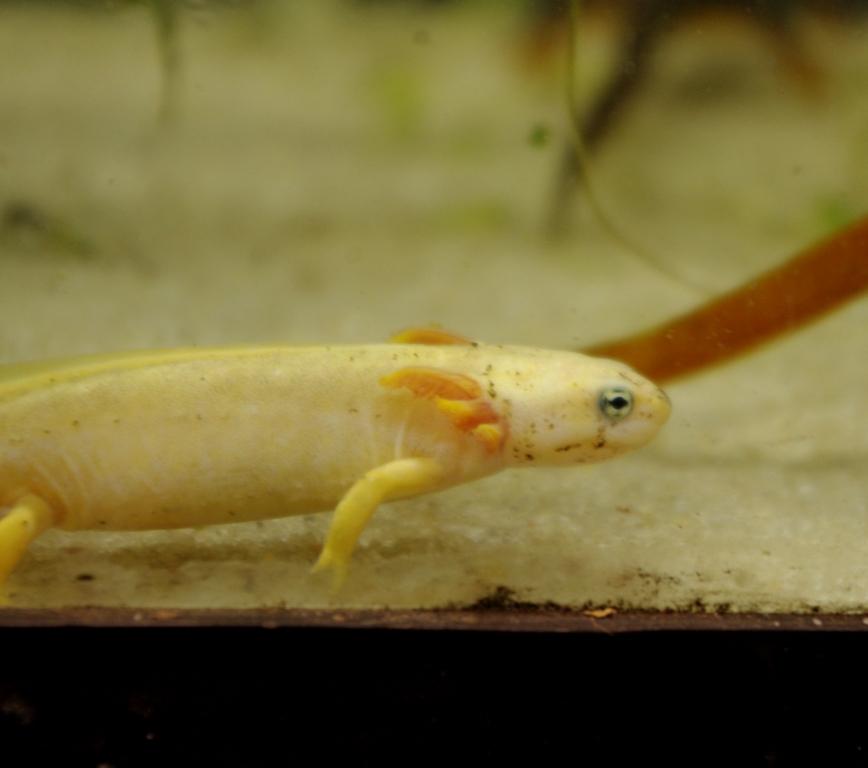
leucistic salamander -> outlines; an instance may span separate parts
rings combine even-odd
[[[36,537],[51,526],[67,530],[141,530],[200,526],[336,510],[315,570],[332,571],[335,586],[342,583],[358,537],[380,503],[439,490],[514,467],[581,464],[613,457],[650,441],[668,417],[671,405],[662,390],[620,363],[563,351],[481,344],[434,328],[404,331],[387,344],[352,346],[201,348],[86,357],[65,361],[0,367],[0,585],[5,581]]]

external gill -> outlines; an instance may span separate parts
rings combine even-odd
[[[483,445],[488,452],[493,453],[501,448],[506,438],[506,429],[503,420],[485,396],[482,388],[476,380],[464,374],[440,370],[435,368],[406,367],[387,375],[380,380],[380,384],[386,387],[407,389],[417,397],[432,400],[440,411],[447,415],[456,428],[471,435]]]

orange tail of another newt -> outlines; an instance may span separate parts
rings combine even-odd
[[[588,354],[621,360],[656,382],[662,382],[690,374],[726,361],[820,317],[868,289],[868,215],[842,231],[797,255],[784,264],[750,281],[741,287],[649,331],[627,338],[597,345],[582,351]]]

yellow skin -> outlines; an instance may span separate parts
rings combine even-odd
[[[190,527],[336,510],[315,570],[332,570],[336,586],[342,582],[359,535],[381,502],[439,490],[511,467],[578,464],[609,458],[646,443],[669,417],[669,401],[661,390],[620,363],[560,351],[476,344],[440,331],[414,330],[399,335],[391,344],[323,347],[251,347],[132,353],[0,368],[0,586],[19,562],[31,541],[50,526],[70,530],[136,530]]]

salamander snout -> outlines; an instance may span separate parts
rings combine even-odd
[[[632,381],[628,384],[619,384],[603,387],[599,393],[597,406],[606,441],[623,448],[632,448],[640,446],[652,439],[669,418],[671,411],[671,402],[665,392],[651,382],[637,377],[631,377]]]

